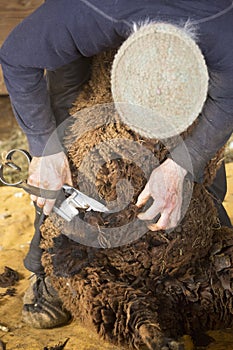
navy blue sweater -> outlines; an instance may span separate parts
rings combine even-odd
[[[35,156],[42,155],[46,142],[56,127],[55,118],[51,109],[43,70],[53,70],[77,59],[82,56],[90,57],[107,49],[118,47],[128,36],[132,29],[133,24],[149,19],[155,21],[167,21],[179,25],[189,20],[196,25],[198,37],[198,44],[204,54],[208,67],[210,79],[208,96],[197,126],[191,135],[186,139],[186,145],[189,151],[194,169],[195,179],[200,182],[206,164],[211,158],[225,143],[233,131],[233,6],[230,0],[105,0],[47,0],[44,4],[17,26],[11,33],[3,44],[0,50],[0,59],[6,84],[11,100],[14,112],[18,121],[28,138],[31,153]],[[180,147],[177,147],[177,155]]]

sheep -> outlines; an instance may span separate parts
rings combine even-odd
[[[145,139],[122,124],[112,103],[109,74],[114,51],[99,55],[94,60],[91,80],[84,86],[73,109],[73,121],[64,140],[71,167],[74,186],[80,188],[84,193],[103,199],[112,209],[111,213],[80,212],[79,216],[69,223],[53,212],[47,219],[41,228],[43,238],[41,246],[44,250],[42,261],[46,271],[64,304],[73,317],[93,326],[100,336],[108,341],[138,349],[183,349],[179,337],[188,333],[195,339],[206,330],[233,326],[232,307],[232,268],[233,230],[220,225],[213,199],[207,188],[211,183],[222,160],[223,150],[219,151],[206,167],[204,183],[193,185],[189,178],[185,179],[183,212],[181,222],[174,230],[153,232],[148,229],[145,223],[137,219],[138,209],[135,204],[138,195],[142,190],[152,169],[165,159],[178,139],[174,138],[165,142]],[[191,131],[192,126],[182,135],[183,139]]]

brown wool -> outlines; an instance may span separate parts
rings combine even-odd
[[[160,161],[166,156],[167,150],[160,142],[143,138],[119,122],[117,114],[109,107],[101,111],[103,119],[109,123],[92,128],[95,115],[91,107],[103,103],[107,104],[112,102],[110,87],[110,71],[114,53],[108,52],[94,58],[91,80],[86,84],[73,109],[74,123],[65,142],[68,152],[75,186],[80,186],[88,195],[89,188],[85,182],[91,183],[99,196],[107,202],[118,201],[119,206],[129,198],[133,198],[128,206],[119,212],[107,214],[87,213],[83,215],[83,221],[89,223],[91,227],[89,233],[85,232],[84,226],[71,223],[67,224],[53,213],[45,222],[42,228],[43,241],[42,246],[45,251],[43,258],[43,264],[66,307],[74,317],[92,325],[101,336],[110,341],[120,344],[126,344],[136,348],[142,343],[150,350],[157,342],[159,349],[165,337],[174,337],[216,327],[232,327],[233,322],[230,312],[232,308],[230,299],[232,284],[232,265],[233,231],[225,228],[220,228],[212,199],[204,185],[195,185],[190,204],[184,218],[177,228],[170,233],[162,231],[156,232],[147,231],[144,235],[138,237],[137,226],[133,227],[134,242],[109,249],[99,249],[81,244],[69,239],[73,233],[82,240],[88,234],[95,243],[104,239],[105,244],[113,241],[120,244],[126,233],[123,228],[126,222],[133,221],[137,214],[135,205],[136,199],[146,183],[145,172],[150,173],[153,163],[147,162],[142,173],[138,164],[149,155]],[[222,151],[209,163],[205,173],[205,185],[211,183],[222,157]],[[105,227],[118,227],[118,235],[101,237],[101,230]],[[130,149],[115,141],[122,138],[135,143],[134,156]],[[122,179],[130,180],[131,187],[126,184]],[[109,155],[115,153],[115,158],[109,161]],[[87,108],[82,117],[79,111]],[[119,181],[121,190],[116,191]],[[84,161],[88,154],[89,163]],[[91,151],[97,146],[97,152]],[[187,180],[186,187],[191,186]],[[91,126],[91,132],[86,129]],[[188,135],[189,130],[182,135]]]

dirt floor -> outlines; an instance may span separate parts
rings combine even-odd
[[[22,349],[33,350],[48,349],[63,343],[69,338],[69,340],[64,349],[71,350],[93,350],[104,349],[108,350],[123,349],[100,340],[98,336],[89,328],[76,322],[61,328],[50,330],[37,330],[29,328],[21,321],[22,298],[29,282],[30,273],[23,266],[23,258],[27,250],[33,231],[33,222],[34,210],[30,200],[29,196],[19,189],[0,187],[0,194],[1,198],[0,207],[0,249],[1,253],[0,258],[0,273],[4,273],[4,267],[7,266],[15,270],[19,273],[20,277],[19,281],[14,286],[16,290],[14,296],[3,296],[6,292],[7,288],[0,288],[0,338],[6,345],[6,350]],[[210,333],[217,341],[208,346],[207,350],[229,350],[233,348],[233,334],[232,330],[224,330],[226,331]],[[233,163],[227,163],[228,183],[228,192],[225,203],[226,208],[230,214],[233,222]],[[190,338],[185,336],[186,350],[192,350],[193,348]]]

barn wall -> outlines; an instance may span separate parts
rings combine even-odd
[[[0,3],[0,47],[5,39],[12,29],[34,10],[43,3],[43,0],[1,0]],[[0,65],[0,95],[8,94],[3,80],[2,70]]]

